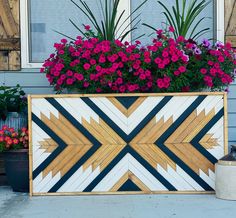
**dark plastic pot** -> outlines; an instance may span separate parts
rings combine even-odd
[[[4,152],[4,160],[5,170],[8,182],[8,184],[12,187],[13,191],[18,192],[29,192],[29,167],[28,150],[26,149],[20,149],[22,150],[10,151]]]

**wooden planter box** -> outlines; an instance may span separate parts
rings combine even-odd
[[[100,194],[135,193],[195,193],[201,192],[206,193],[214,191],[214,165],[227,151],[227,97],[225,93],[174,93],[169,94],[147,94],[65,95],[29,96],[29,126],[31,135],[30,152],[30,195]]]

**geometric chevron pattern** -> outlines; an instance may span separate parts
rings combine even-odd
[[[32,96],[30,101],[31,113],[31,132],[32,138],[31,149],[32,153],[31,162],[32,179],[31,186],[32,194],[65,193],[97,193],[102,192],[106,193],[123,192],[143,192],[147,193],[165,191],[197,192],[202,191],[214,191],[214,164],[225,154],[224,113],[224,101],[223,94],[215,95],[194,95],[190,96],[174,94],[165,96],[156,95],[148,96],[141,96],[136,95],[128,96],[75,96],[71,97],[67,96]]]

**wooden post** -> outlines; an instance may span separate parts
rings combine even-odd
[[[226,41],[231,42],[234,48],[235,46],[236,48],[236,0],[225,0],[225,27]]]

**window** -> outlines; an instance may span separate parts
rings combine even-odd
[[[158,29],[162,29],[166,28],[166,25],[167,21],[165,17],[162,12],[163,12],[163,10],[162,6],[158,3],[157,4],[157,0],[149,0],[142,9],[140,18],[142,21],[142,23],[146,23]],[[200,25],[196,30],[196,32],[207,27],[210,28],[209,32],[205,34],[201,37],[198,39],[200,40],[203,38],[209,38],[207,39],[215,38],[214,33],[214,13],[213,0],[204,10],[200,16],[200,17],[204,17],[206,18]],[[142,34],[146,33],[147,36],[151,34],[154,31],[149,28],[145,26],[141,25],[139,25],[139,27],[138,31],[134,31],[131,36],[132,40],[138,37]],[[144,1],[141,0],[134,0],[136,1],[131,1],[131,10],[137,7]],[[175,4],[175,0],[162,0],[162,3],[166,4],[170,8]],[[140,40],[144,44],[150,43],[150,41],[151,41],[149,37],[144,37],[140,38]],[[191,0],[187,0],[187,4],[191,3],[193,1]]]
[[[69,0],[21,0],[21,26],[22,32],[21,36],[22,40],[22,68],[36,68],[41,67],[43,61],[48,58],[49,54],[53,52],[53,43],[61,41],[59,40],[64,37],[55,31],[55,30],[66,35],[76,38],[79,32],[69,21],[70,18],[78,25],[86,24],[90,22],[88,20],[85,16],[81,16],[80,12],[73,3]],[[100,6],[100,0],[86,0],[86,2],[89,6],[93,8],[93,11],[98,19],[102,17],[102,12],[99,10]]]
[[[74,6],[70,0],[21,0],[21,30],[22,52],[22,68],[37,68],[41,67],[42,63],[49,55],[53,50],[53,44],[61,39],[63,37],[53,30],[56,30],[69,36],[74,37],[79,34],[73,25],[69,21],[70,17],[76,24],[80,25],[89,23],[88,19]],[[224,40],[224,0],[214,0],[212,4],[203,12],[207,17],[211,17],[213,19],[207,19],[203,25],[210,27],[212,31],[208,33],[207,38],[216,38],[222,41]],[[161,13],[161,7],[158,5],[156,0],[149,0],[145,6],[141,10],[141,16],[142,22],[147,23],[158,28],[162,28],[162,22],[165,21],[163,16]],[[120,11],[126,10],[127,15],[143,1],[141,0],[121,0]],[[102,17],[102,13],[100,9],[100,0],[85,0],[92,9],[95,15],[98,19]],[[131,41],[143,33],[149,33],[150,31],[147,27],[140,25],[139,30],[134,32],[127,37],[127,40]],[[149,42],[151,39],[146,36],[140,39],[144,44]],[[169,5],[173,4],[173,0],[161,0]]]

